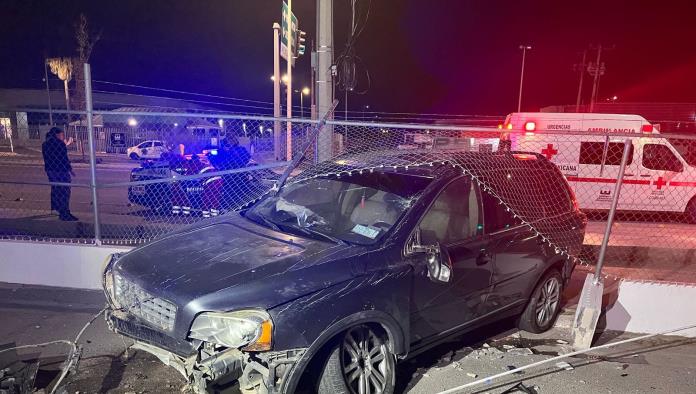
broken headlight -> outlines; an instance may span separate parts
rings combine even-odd
[[[254,351],[271,350],[273,325],[270,316],[266,312],[258,310],[242,310],[233,312],[223,313],[211,312],[203,313],[196,317],[191,327],[189,338],[201,340],[230,348],[244,348],[241,350]]]
[[[114,262],[118,260],[121,257],[122,253],[115,253],[107,256],[104,262],[102,267],[103,283],[104,290],[107,298],[113,305],[117,307],[114,300],[114,280],[112,268]]]

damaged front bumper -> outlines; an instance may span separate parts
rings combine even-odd
[[[245,390],[255,390],[260,393],[277,393],[282,392],[292,369],[307,349],[295,349],[283,351],[255,352],[244,352],[238,349],[215,350],[211,344],[198,341],[177,340],[140,322],[135,318],[123,312],[107,310],[106,318],[109,329],[116,333],[133,339],[135,342],[132,348],[142,350],[155,356],[165,364],[175,369],[187,379],[188,385],[195,393],[207,393],[210,386],[226,386],[238,381],[241,388]]]

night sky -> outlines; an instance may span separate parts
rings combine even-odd
[[[575,103],[579,75],[572,70],[589,44],[600,43],[615,48],[605,53],[607,69],[600,88],[600,99],[616,95],[620,101],[653,102],[696,102],[696,4],[692,1],[507,1],[425,0],[415,1],[373,0],[366,27],[355,46],[370,74],[372,82],[366,94],[349,96],[349,109],[359,112],[366,103],[376,111],[465,114],[505,114],[516,109],[521,56],[520,43],[533,46],[527,57],[523,109],[537,110],[540,106]],[[266,101],[272,101],[272,23],[280,19],[281,2],[276,0],[180,1],[63,1],[5,0],[0,3],[0,59],[0,87],[42,88],[44,52],[51,56],[65,56],[74,54],[73,24],[81,11],[87,15],[94,30],[102,29],[102,38],[95,48],[92,58],[93,79]],[[335,0],[335,44],[338,53],[343,49],[350,20],[349,0]],[[314,0],[293,0],[293,8],[310,40],[315,36]],[[309,85],[309,54],[297,63],[295,85]],[[586,78],[584,100],[590,98],[590,78]],[[96,89],[117,90],[125,89],[96,83]],[[368,87],[361,72],[358,90]],[[57,89],[61,83],[54,78],[51,86]],[[368,0],[357,0],[364,7]]]

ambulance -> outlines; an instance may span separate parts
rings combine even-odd
[[[690,222],[696,223],[696,167],[685,158],[668,139],[660,136],[658,128],[639,115],[588,113],[513,113],[507,116],[502,128],[501,147],[507,146],[513,150],[539,152],[555,164],[565,176],[574,191],[580,208],[584,210],[609,210],[621,163],[625,139],[631,139],[631,145],[618,205],[618,210],[684,213]]]

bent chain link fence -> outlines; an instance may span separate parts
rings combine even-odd
[[[613,277],[688,283],[696,277],[693,259],[696,242],[696,136],[686,135],[632,132],[550,131],[540,130],[530,133],[511,129],[501,141],[501,130],[489,127],[329,121],[320,138],[292,174],[291,183],[322,176],[348,177],[359,172],[392,167],[455,166],[476,181],[483,193],[491,194],[519,222],[530,227],[561,254],[585,265],[594,265],[606,224],[606,212],[611,204],[625,139],[633,141],[605,265],[607,274]],[[244,208],[272,190],[287,165],[287,146],[295,157],[317,122],[298,119],[289,124],[282,119],[203,112],[167,112],[122,108],[110,111],[95,111],[93,119],[96,158],[97,206],[100,218],[101,243],[136,245],[191,224]],[[48,111],[7,111],[0,113],[0,121],[5,123],[0,155],[3,160],[0,175],[0,231],[3,238],[93,243],[95,227],[89,177],[89,147],[84,112],[53,111],[54,122],[65,125],[65,148],[75,175],[48,176],[47,170],[61,169],[62,160],[48,155],[45,162],[41,152],[49,129]],[[564,249],[573,228],[550,228],[548,218],[568,212],[567,201],[547,188],[566,188],[562,183],[549,184],[541,164],[523,175],[526,192],[511,188],[493,188],[491,180],[507,178],[518,160],[551,160],[566,178],[579,207],[589,217],[581,250]],[[540,154],[536,156],[501,154],[500,165],[491,169],[465,151],[494,152],[507,149]],[[76,221],[63,220],[53,211],[66,198]]]

